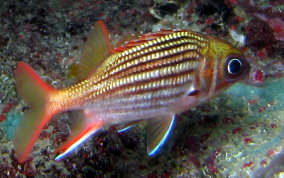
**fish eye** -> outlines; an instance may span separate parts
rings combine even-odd
[[[230,60],[228,64],[227,69],[230,74],[236,74],[241,71],[242,63],[238,58],[234,58]]]
[[[248,73],[250,66],[249,68],[249,64],[247,61],[243,56],[239,55],[235,54],[237,55],[232,55],[228,56],[224,65],[224,71],[225,79],[228,81],[235,81],[239,79],[243,76]]]

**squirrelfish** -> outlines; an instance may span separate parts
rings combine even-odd
[[[106,26],[99,20],[89,35],[84,46],[78,69],[77,84],[61,89],[55,89],[47,84],[24,62],[19,62],[16,68],[15,74],[16,88],[18,93],[24,100],[29,107],[16,131],[13,142],[17,160],[23,163],[27,158],[42,129],[54,115],[66,111],[71,111],[78,117],[74,122],[69,139],[55,152],[59,155],[54,159],[60,160],[102,127],[114,124],[124,124],[128,127],[142,120],[148,123],[146,127],[148,132],[147,143],[147,150],[149,155],[154,155],[165,141],[169,134],[174,122],[176,114],[184,111],[220,93],[236,82],[244,78],[250,69],[249,64],[241,50],[222,40],[195,32],[187,30],[162,30],[158,32],[145,34],[134,40],[129,41],[120,47],[112,48]]]

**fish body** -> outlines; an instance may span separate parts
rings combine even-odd
[[[125,123],[127,127],[142,120],[147,120],[148,142],[148,155],[154,155],[159,148],[163,144],[173,125],[175,115],[192,107],[214,96],[223,91],[234,83],[244,78],[248,74],[249,65],[242,52],[228,43],[219,39],[186,30],[165,30],[140,36],[138,39],[130,41],[123,46],[112,49],[109,40],[107,31],[102,22],[97,22],[85,45],[79,67],[78,83],[63,89],[54,89],[42,81],[39,77],[27,64],[20,62],[16,68],[15,76],[17,91],[31,108],[24,114],[24,118],[17,130],[14,141],[17,159],[21,162],[26,160],[41,130],[55,114],[71,110],[76,118],[71,134],[68,139],[56,152],[60,154],[55,159],[61,159],[83,142],[91,135],[101,128],[106,125]]]

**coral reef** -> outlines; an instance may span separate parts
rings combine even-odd
[[[275,42],[275,38],[273,32],[273,31],[268,24],[261,20],[256,18],[257,19],[252,19],[248,24],[246,28],[246,44],[252,48],[256,50],[259,50],[265,47],[270,48],[271,48],[274,42]]]
[[[283,175],[284,167],[284,155],[283,151],[279,153],[274,155],[273,158],[268,166],[264,168],[259,168],[254,172],[253,177],[258,178],[268,177],[272,177],[278,174],[281,176]],[[274,150],[270,151],[273,152],[273,151]]]
[[[175,177],[242,177],[270,175],[278,176],[281,172],[276,170],[279,159],[283,157],[283,153],[277,154],[283,150],[284,116],[283,104],[284,66],[283,17],[284,6],[281,0],[272,1],[266,0],[257,1],[229,0],[212,1],[208,0],[143,0],[110,0],[106,1],[98,0],[93,1],[89,0],[75,1],[66,0],[58,1],[13,1],[3,0],[0,7],[0,138],[1,142],[0,151],[0,175],[4,177],[46,176],[67,177]],[[25,163],[19,164],[15,158],[11,138],[16,125],[25,109],[25,105],[16,95],[13,77],[13,72],[18,61],[24,61],[30,64],[42,77],[45,81],[57,88],[67,86],[73,82],[68,74],[80,56],[81,47],[86,39],[87,34],[96,20],[101,20],[105,22],[109,30],[114,43],[132,33],[139,34],[166,28],[183,28],[204,33],[222,38],[236,45],[244,51],[252,66],[250,76],[244,84],[238,84],[219,96],[199,106],[177,116],[177,121],[171,136],[164,147],[156,157],[148,157],[146,149],[145,131],[142,124],[126,132],[118,133],[115,125],[96,134],[76,152],[72,154],[64,160],[59,162],[54,161],[53,151],[66,139],[69,133],[68,123],[72,122],[66,113],[60,114],[45,128],[36,144],[30,157]]]

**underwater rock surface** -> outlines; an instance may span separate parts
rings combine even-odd
[[[48,176],[62,176],[125,177],[210,177],[214,176],[221,177],[277,176],[284,172],[284,165],[276,167],[283,156],[284,138],[284,62],[283,58],[284,44],[283,28],[284,5],[282,0],[271,1],[265,0],[254,2],[238,0],[223,0],[215,2],[207,0],[196,1],[192,0],[185,1],[181,0],[170,1],[164,0],[126,0],[110,1],[95,0],[71,1],[67,0],[57,1],[53,0],[44,2],[30,1],[4,1],[0,5],[0,151],[0,156],[3,161],[0,164],[0,175],[5,177]],[[21,118],[22,112],[27,109],[21,99],[17,98],[14,85],[13,72],[17,62],[24,61],[31,65],[42,77],[48,83],[59,88],[71,84],[74,73],[73,67],[80,55],[80,51],[88,33],[96,20],[101,20],[105,22],[111,34],[111,39],[115,42],[132,33],[144,33],[165,28],[179,28],[188,29],[219,37],[228,41],[243,49],[252,66],[250,78],[244,83],[237,84],[221,95],[199,106],[179,115],[171,136],[159,154],[154,157],[149,157],[146,152],[145,131],[142,124],[126,132],[118,134],[116,127],[107,128],[94,136],[76,152],[60,162],[55,162],[53,152],[69,135],[68,124],[70,120],[67,113],[60,114],[49,124],[41,134],[28,161],[20,165],[15,158],[11,140],[15,128]],[[251,27],[270,32],[264,36],[260,33],[255,34]],[[258,46],[261,41],[265,42]]]

